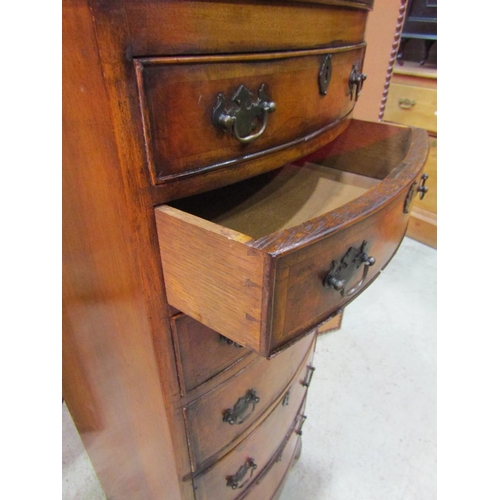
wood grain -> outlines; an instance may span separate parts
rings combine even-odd
[[[405,156],[399,157],[400,163],[387,176],[383,181],[362,196],[344,205],[341,210],[335,210],[321,217],[317,217],[292,228],[288,228],[251,242],[252,247],[263,250],[272,255],[285,254],[324,238],[336,230],[350,226],[360,221],[389,203],[402,192],[407,190],[416,177],[421,171],[428,153],[428,144],[426,131],[418,129],[408,129],[396,126],[393,130],[398,131],[398,136],[405,146],[401,151],[405,151]],[[367,134],[370,129],[375,136],[375,140],[370,135],[363,139],[358,150],[362,158],[366,157],[369,148],[374,147],[377,151],[377,143],[380,129],[389,125],[352,120],[348,130],[348,135],[343,135],[338,147],[337,161],[332,162],[330,157],[326,157],[325,161],[332,166],[340,164],[345,165],[342,153],[344,147],[348,148],[347,152],[352,160],[352,151],[349,147],[354,147],[353,137],[360,137],[358,131],[363,131]],[[378,155],[374,155],[372,165],[373,171],[378,172],[382,171],[379,162],[386,166],[388,157],[381,150]],[[332,147],[325,150],[335,151],[337,144],[332,142]],[[390,161],[392,165],[395,159],[393,156]],[[321,160],[315,158],[316,164]],[[357,170],[353,166],[350,171]],[[366,144],[371,145],[365,149]]]
[[[363,58],[364,44],[353,46],[308,51],[230,56],[210,56],[138,59],[136,64],[142,107],[146,144],[153,184],[157,184],[179,178],[184,178],[235,165],[298,145],[309,135],[347,117],[354,107],[354,102],[350,100],[348,80],[354,63]],[[266,94],[276,105],[276,111],[270,115],[266,129],[261,137],[249,144],[241,144],[230,134],[213,125],[212,112],[219,94],[224,94],[228,107],[233,104],[231,98],[242,83],[256,97],[260,86],[265,84]],[[320,95],[317,76],[326,54],[332,54],[332,79],[326,95]]]
[[[391,259],[398,247],[405,233],[409,215],[404,215],[402,208],[407,193],[403,192],[389,205],[364,218],[357,223],[342,230],[333,232],[331,236],[320,240],[311,245],[279,258],[277,264],[274,304],[275,311],[281,311],[281,315],[275,314],[273,325],[272,350],[285,344],[324,320],[343,307],[354,297],[343,297],[339,292],[323,287],[323,279],[329,271],[332,261],[339,262],[351,246],[358,249],[365,240],[368,244],[367,253],[376,259],[375,264],[370,268],[364,285],[356,294],[361,293]],[[361,278],[364,266],[363,265],[349,283],[349,287],[353,287]]]
[[[413,208],[408,226],[407,235],[412,238],[434,248],[437,248],[437,216],[431,212],[421,210],[417,208]]]
[[[265,155],[252,158],[249,162],[243,161],[237,165],[231,165],[198,173],[204,174],[186,178],[173,178],[168,183],[156,185],[151,188],[151,194],[154,204],[158,205],[173,200],[204,192],[235,183],[240,181],[278,168],[289,162],[293,161],[310,153],[330,142],[342,134],[349,125],[351,114],[346,119],[335,121],[305,137],[299,138],[297,142],[287,145],[292,147],[285,148],[279,146],[273,150],[267,151]]]
[[[269,464],[268,468],[262,476],[257,478],[253,484],[251,489],[245,497],[245,500],[260,500],[264,498],[268,498],[272,500],[278,499],[280,490],[284,483],[287,473],[294,464],[296,460],[296,456],[300,447],[300,437],[296,432],[292,432],[283,449],[279,452],[277,457]]]
[[[257,483],[259,474],[272,465],[273,460],[286,437],[296,425],[301,416],[301,408],[305,402],[305,389],[298,380],[305,377],[308,365],[313,361],[311,355],[306,363],[302,366],[299,375],[290,386],[289,404],[285,407],[280,400],[269,416],[242,442],[204,474],[196,478],[194,482],[197,489],[197,495],[200,499],[209,500],[216,498],[220,500],[233,500],[244,495],[247,490],[254,486],[251,482],[244,486],[243,490],[233,490],[226,485],[226,478],[238,471],[239,467],[245,463],[248,458],[252,458],[257,465],[252,479]]]
[[[145,209],[148,197],[141,171],[128,173],[122,158],[125,148],[131,161],[141,154],[131,139],[121,144],[113,107],[116,103],[110,96],[106,78],[102,71],[101,48],[97,39],[93,16],[84,0],[64,0],[63,5],[63,299],[64,314],[63,335],[63,395],[103,488],[108,498],[136,498],[163,499],[167,490],[172,500],[181,498],[177,469],[182,463],[182,451],[174,455],[174,443],[186,445],[186,438],[181,427],[170,427],[169,422],[181,422],[165,404],[163,390],[170,390],[172,399],[179,398],[173,359],[166,354],[160,371],[157,364],[156,339],[161,338],[165,350],[169,348],[169,327],[158,313],[166,303],[157,254],[149,245],[153,238],[152,212]],[[162,387],[162,376],[168,381]]]
[[[265,175],[253,178],[235,185],[189,199],[172,202],[170,206],[191,212],[218,225],[249,236],[254,240],[287,228],[293,227],[329,212],[362,195],[380,181],[372,178],[308,162],[300,162],[301,165],[291,164]]]
[[[156,209],[158,232],[162,254],[176,256],[175,262],[164,262],[164,273],[168,294],[173,305],[236,342],[267,356],[281,349],[329,317],[351,300],[323,287],[322,281],[334,259],[340,259],[351,246],[358,247],[367,239],[377,261],[366,281],[365,287],[389,261],[404,235],[408,220],[403,208],[409,188],[422,169],[428,145],[426,131],[353,120],[347,132],[321,152],[305,159],[301,167],[292,166],[222,189],[173,203],[175,208],[164,204]],[[333,168],[357,171],[342,174],[348,182],[365,169],[372,175],[385,178],[379,182],[372,179],[358,192],[351,185],[345,192],[331,187],[335,185],[328,177]],[[244,332],[233,327],[249,319],[250,314],[251,320]],[[321,189],[320,178],[326,176],[328,189]],[[246,290],[245,283],[252,283],[251,290]],[[303,175],[313,181],[311,187]]]
[[[295,377],[295,386],[293,399],[301,401],[306,389],[299,382],[299,377],[302,381],[306,371],[304,367],[307,359],[311,356],[315,335],[311,334],[270,360],[260,357],[248,365],[231,379],[193,402],[185,408],[186,425],[190,436],[190,449],[194,471],[204,470],[218,458],[228,451],[228,446],[241,438],[243,432],[273,407]],[[223,420],[223,414],[226,409],[232,409],[239,399],[253,388],[260,400],[247,420],[241,424],[231,425]],[[276,448],[281,440],[272,439],[271,446]]]
[[[306,221],[286,225],[259,239],[168,206],[154,210],[155,204],[226,185],[266,172],[328,143],[347,129],[351,114],[341,115],[344,96],[319,111],[329,117],[328,122],[313,122],[319,104],[291,91],[280,108],[289,113],[273,136],[280,139],[261,157],[233,155],[218,169],[152,188],[141,114],[141,99],[160,124],[165,112],[169,135],[173,124],[184,130],[182,101],[193,112],[197,86],[219,88],[218,83],[248,74],[257,81],[263,74],[259,68],[265,68],[288,89],[292,89],[292,73],[302,89],[314,84],[304,82],[306,64],[282,67],[295,50],[296,60],[316,62],[333,48],[340,60],[348,53],[341,47],[359,45],[352,52],[363,52],[364,29],[371,0],[306,0],[302,2],[223,1],[63,0],[64,65],[64,222],[63,275],[64,307],[63,372],[64,396],[108,499],[193,500],[201,495],[192,483],[216,470],[216,462],[232,455],[232,449],[246,440],[257,450],[268,449],[267,475],[257,476],[253,494],[276,495],[298,440],[291,433],[284,466],[274,463],[280,442],[305,390],[300,384],[306,365],[306,351],[314,345],[316,333],[310,330],[286,339],[294,344],[268,360],[254,354],[271,355],[285,346],[272,344],[272,318],[289,312],[279,304],[274,287],[286,286],[286,273],[280,273],[280,283],[274,279],[281,258],[309,251],[319,240],[360,221],[372,210],[386,208],[405,186],[417,166],[414,131],[406,136],[408,148],[402,147],[401,164],[381,167],[383,151],[376,154],[374,171],[382,176],[361,191],[368,202],[352,212],[329,204],[327,214],[304,207]],[[242,430],[220,433],[221,413],[253,384],[263,396],[258,415]],[[172,155],[181,174],[188,156],[200,154],[193,142],[183,150],[183,132],[175,131],[161,154]],[[218,333],[194,322],[227,328],[227,336],[256,351],[243,356],[214,346]],[[296,373],[290,413],[279,404]],[[136,68],[138,59],[151,75],[145,75],[146,87],[138,89]],[[297,126],[293,105],[306,111],[307,119]],[[358,175],[344,165],[341,185]],[[201,152],[200,169],[216,164]],[[351,205],[359,195],[351,192],[355,199],[338,197],[337,204]],[[349,141],[343,141],[338,155],[348,154]],[[162,85],[171,96],[152,96]],[[214,499],[215,486],[209,485],[205,497]],[[367,133],[373,144],[380,143],[375,132]],[[211,68],[228,65],[229,72]],[[309,66],[311,81],[318,76]],[[189,309],[193,319],[181,314]],[[378,188],[389,179],[390,187]],[[340,220],[331,215],[341,210]],[[277,53],[290,52],[285,59]],[[354,124],[355,134],[363,130]]]
[[[156,209],[157,224],[161,254],[166,257],[163,261],[163,271],[170,303],[175,307],[211,328],[217,325],[217,331],[245,347],[260,351],[260,334],[262,318],[265,314],[263,300],[268,281],[265,255],[248,247],[245,243],[251,238],[167,206],[162,206]]]
[[[182,314],[172,320],[172,328],[175,340],[176,350],[178,354],[178,369],[185,394],[203,384],[251,354],[251,351],[239,346],[225,342],[218,333],[201,324],[189,316]]]
[[[363,42],[368,11],[364,8],[351,8],[344,6],[333,6],[296,2],[250,2],[238,0],[226,2],[173,0],[166,2],[153,2],[142,0],[129,0],[122,2],[113,1],[108,3],[121,3],[127,10],[127,28],[130,38],[130,51],[136,56],[158,56],[188,54],[216,54],[262,52],[277,50],[287,50],[319,48],[329,45],[340,45]],[[353,7],[363,7],[359,2],[352,2]]]

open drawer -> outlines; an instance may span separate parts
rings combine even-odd
[[[219,189],[159,206],[155,210],[167,297],[171,305],[232,340],[265,356],[272,355],[328,319],[369,285],[394,255],[405,233],[411,202],[419,191],[419,177],[428,152],[428,139],[425,130],[352,120],[345,132],[334,141],[307,157],[274,171]]]

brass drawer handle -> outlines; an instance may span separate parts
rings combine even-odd
[[[416,181],[413,182],[410,187],[406,197],[404,206],[403,213],[410,213],[410,210],[412,202],[417,193],[420,193],[420,199],[422,200],[428,191],[428,186],[424,185],[429,176],[425,172],[421,177],[421,182],[417,189],[418,182]]]
[[[264,90],[265,84],[262,84],[258,92],[258,99],[253,102],[253,94],[245,85],[240,85],[232,99],[233,104],[226,110],[226,97],[220,92],[217,97],[217,102],[213,110],[212,118],[215,126],[228,132],[241,143],[245,144],[254,141],[263,134],[267,126],[268,120],[268,115],[276,110],[276,104],[268,99]],[[260,129],[254,133],[258,123],[261,122]]]
[[[415,100],[411,100],[407,98],[402,98],[398,100],[398,104],[401,109],[411,109],[416,103],[416,101]]]
[[[321,96],[322,95],[326,95],[331,80],[332,72],[332,62],[331,64],[332,55],[328,54],[324,59],[321,65],[320,70],[318,76],[318,83]]]
[[[425,184],[429,176],[428,174],[424,173],[421,177],[421,181],[420,186],[419,186],[417,191],[420,193],[420,200],[422,200],[427,192],[429,188]]]
[[[253,458],[249,458],[238,470],[236,474],[226,477],[226,486],[235,489],[240,489],[244,487],[252,477],[253,473],[257,466]],[[247,474],[250,470],[250,475],[244,482],[240,483],[245,477]]]
[[[361,72],[362,61],[358,60],[353,66],[352,70],[350,74],[348,84],[349,88],[350,100],[354,100],[357,101],[362,89],[364,82],[368,76]]]
[[[290,388],[286,393],[284,397],[283,398],[282,402],[282,406],[288,406],[290,398],[291,390]]]
[[[247,420],[255,409],[256,404],[261,400],[257,395],[254,389],[248,391],[246,395],[242,397],[240,397],[232,409],[226,409],[223,413],[223,422],[227,422],[231,425],[237,424],[241,424]]]
[[[301,386],[302,385],[305,387],[309,387],[315,370],[315,367],[308,365],[307,367],[307,371],[306,375],[305,380],[301,382]]]
[[[242,348],[242,346],[233,341],[226,337],[220,334],[219,335],[219,341],[220,343],[234,346],[236,348]]]
[[[300,436],[302,435],[302,428],[307,417],[306,415],[302,415],[301,417],[301,421],[299,427],[295,432]]]
[[[366,254],[368,243],[367,241],[363,241],[362,245],[358,248],[350,247],[344,255],[339,261],[332,261],[330,269],[323,281],[323,285],[327,288],[331,288],[340,292],[343,297],[350,297],[359,291],[365,282],[369,268],[374,265],[376,261],[374,257]],[[361,265],[363,265],[363,273],[359,282],[353,287],[348,290],[347,285]]]

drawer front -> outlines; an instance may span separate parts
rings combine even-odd
[[[303,362],[306,355],[313,345],[314,335],[310,335],[293,346],[272,359],[259,358],[216,389],[201,397],[185,408],[185,415],[189,437],[193,466],[195,470],[206,466],[207,460],[227,447],[257,420],[280,396],[292,379]],[[295,401],[298,397],[298,390],[292,395]]]
[[[242,497],[246,500],[255,500],[270,499],[274,500],[278,498],[276,495],[283,486],[286,475],[297,459],[300,452],[301,441],[301,437],[297,432],[293,432],[290,436],[283,450],[278,455],[269,465],[268,470],[261,476],[256,479],[248,493]]]
[[[315,244],[299,250],[280,259],[278,263],[275,293],[275,312],[273,330],[273,340],[275,347],[281,346],[329,317],[361,293],[387,264],[396,251],[405,233],[409,215],[402,212],[406,196],[405,192],[387,207],[347,229],[331,235]],[[343,289],[339,291],[324,284],[329,274],[336,280],[346,280]],[[360,260],[362,253],[375,260],[373,266]]]
[[[391,83],[384,114],[384,120],[422,128],[432,132],[437,132],[437,91],[433,89],[395,83]]]
[[[156,207],[157,224],[167,295],[174,306],[236,342],[265,356],[278,351],[331,316],[366,288],[393,256],[405,233],[412,204],[418,192],[420,177],[429,147],[428,134],[423,130],[353,120],[339,138],[306,159],[267,175],[185,200],[174,206]],[[364,188],[358,186],[352,191],[348,180],[360,175],[371,182]],[[263,235],[252,232],[268,225],[269,220],[272,228]],[[274,213],[262,209],[268,199],[275,208]],[[238,220],[235,227],[227,222]]]
[[[313,353],[311,352],[310,356],[290,386],[286,395],[273,410],[271,414],[243,441],[206,472],[195,479],[196,495],[197,500],[202,499],[234,500],[250,488],[254,480],[258,481],[263,476],[276,460],[281,451],[284,441],[293,429],[297,429],[302,424],[305,401],[305,396],[307,388],[303,385],[305,380],[309,380]],[[249,459],[254,466],[245,467]],[[240,474],[241,478],[236,476],[241,467],[244,467]]]
[[[143,55],[233,53],[247,53],[274,50],[289,50],[328,46],[333,41],[345,44],[363,42],[368,10],[364,6],[371,7],[372,2],[335,0],[335,5],[324,5],[332,2],[323,0],[300,2],[235,2],[170,0],[166,2],[138,2],[133,0],[119,2],[126,7],[127,32],[132,53]]]
[[[249,162],[271,155],[278,164],[282,160],[279,153],[309,141],[320,133],[336,127],[352,110],[356,100],[350,92],[349,81],[353,66],[357,63],[360,71],[364,54],[364,43],[353,47],[325,49],[287,53],[256,54],[233,56],[211,56],[138,59],[136,64],[149,165],[153,184],[183,180],[193,176],[233,167],[244,161],[247,170]],[[249,175],[242,172],[242,178]]]
[[[216,376],[247,356],[252,355],[251,351],[247,350],[186,315],[180,315],[172,320],[174,337],[177,354],[178,370],[181,380],[181,384],[184,394],[192,390]]]

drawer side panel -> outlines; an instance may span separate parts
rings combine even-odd
[[[213,230],[217,226],[169,207],[164,206],[155,209],[163,271],[169,304],[243,346],[259,352],[260,336],[263,303],[262,298],[266,283],[264,273],[264,254],[243,244],[245,236],[227,229]]]

